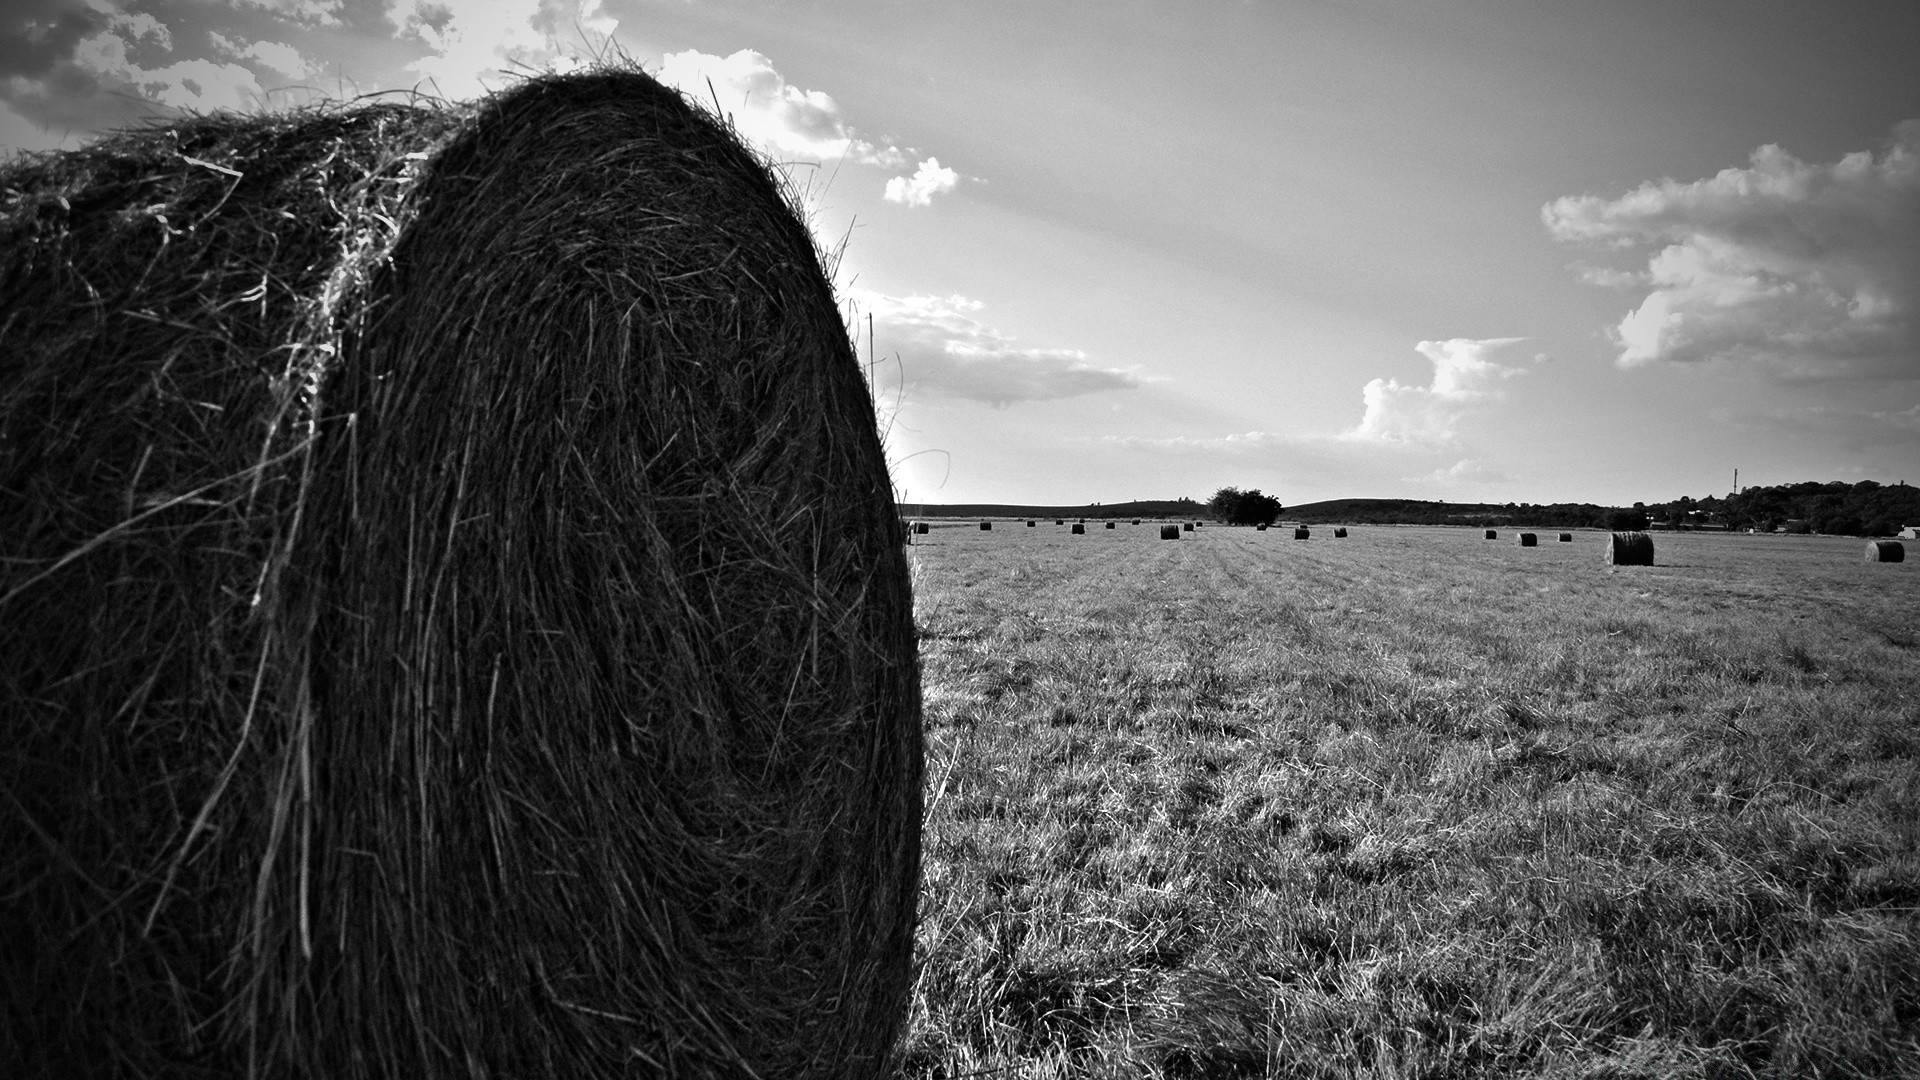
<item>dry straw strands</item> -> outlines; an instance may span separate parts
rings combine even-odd
[[[1293,538],[1297,540],[1306,540],[1310,538],[1310,530],[1306,527],[1297,527],[1293,533]]]
[[[1606,562],[1613,565],[1654,565],[1654,544],[1651,536],[1643,532],[1616,532],[1611,535],[1606,551]]]
[[[1899,563],[1904,561],[1904,547],[1899,541],[1889,540],[1874,540],[1867,543],[1864,561],[1871,562]]]
[[[1180,540],[1182,530],[1179,526],[1168,524],[1160,527],[1160,538],[1163,540]]]
[[[906,1006],[919,857],[921,718],[908,570],[871,402],[817,250],[787,192],[726,128],[635,70],[533,78],[473,106],[384,105],[192,119],[5,166],[0,182],[0,767],[0,1058],[9,1077],[214,1076],[335,1077],[881,1076]]]
[[[1538,545],[1538,538],[1537,534],[1530,532],[1523,532],[1518,535],[1518,545],[1524,547],[1534,547]]]

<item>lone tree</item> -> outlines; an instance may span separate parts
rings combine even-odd
[[[1209,509],[1215,518],[1229,524],[1244,525],[1271,525],[1280,515],[1282,504],[1276,499],[1263,495],[1257,488],[1243,492],[1234,487],[1225,487],[1216,492],[1208,502]]]

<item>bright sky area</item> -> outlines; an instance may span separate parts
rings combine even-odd
[[[1920,3],[1755,0],[1504,2],[1136,0],[11,0],[0,8],[0,146],[30,150],[76,145],[95,133],[184,110],[258,110],[414,88],[457,99],[512,85],[513,73],[566,67],[618,52],[723,113],[789,171],[825,244],[841,251],[836,280],[872,372],[903,501],[1069,503],[1207,495],[1230,483],[1298,503],[1342,497],[1619,504],[1726,493],[1733,484],[1920,479]]]

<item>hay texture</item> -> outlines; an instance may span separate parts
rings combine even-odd
[[[1606,563],[1613,565],[1654,565],[1654,545],[1652,537],[1644,532],[1614,532],[1611,536],[1605,552]]]
[[[1538,535],[1529,531],[1518,534],[1518,545],[1524,547],[1534,547],[1538,545]]]
[[[1899,563],[1904,561],[1904,547],[1899,541],[1889,540],[1874,540],[1868,542],[1865,552],[1865,561],[1880,563]]]
[[[1160,529],[1160,538],[1163,540],[1172,540],[1177,541],[1181,539],[1181,534],[1182,530],[1179,526],[1168,524],[1170,525],[1162,525]]]
[[[636,70],[535,78],[473,106],[376,105],[266,116],[194,118],[7,166],[0,178],[0,746],[0,1060],[8,1077],[881,1076],[905,1011],[918,870],[922,729],[908,570],[871,402],[818,253],[786,190],[726,128]]]

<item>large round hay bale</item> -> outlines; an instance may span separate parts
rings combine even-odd
[[[1195,524],[1191,522],[1184,522],[1181,527],[1183,531],[1193,531]]]
[[[1335,538],[1346,538],[1348,535],[1348,529],[1344,527],[1335,527],[1333,534]]]
[[[1030,519],[1025,522],[1026,527],[1031,528],[1036,527],[1036,521],[1031,519]]]
[[[1075,523],[1070,528],[1071,534],[1078,535],[1085,535],[1085,525],[1081,523]]]
[[[1904,546],[1897,540],[1874,540],[1867,543],[1864,561],[1871,562],[1899,563],[1904,561]]]
[[[1303,526],[1294,528],[1293,538],[1297,540],[1306,540],[1310,538],[1311,533],[1309,528]]]
[[[353,1077],[880,1076],[905,1012],[919,863],[922,732],[908,569],[870,398],[814,243],[784,188],[724,127],[636,70],[533,78],[469,107],[384,104],[288,114],[191,118],[0,169],[0,846],[0,1071],[10,1077],[245,1076]]]
[[[1498,535],[1497,530],[1491,529],[1484,530],[1484,539],[1489,540],[1497,539]]]
[[[1639,565],[1652,566],[1654,562],[1654,546],[1652,537],[1646,532],[1613,532],[1605,551],[1606,562],[1613,565]]]
[[[992,521],[979,521],[979,527],[981,531],[991,531],[992,527]]]
[[[1103,527],[1108,530],[1112,530],[1116,528],[1115,522],[1111,521],[1106,521]]]
[[[1538,537],[1536,533],[1528,532],[1523,532],[1518,535],[1518,545],[1524,547],[1534,547],[1538,545]]]
[[[924,535],[929,533],[930,527],[927,522],[916,522],[914,526],[914,530],[916,534]]]
[[[1256,523],[1256,531],[1266,531],[1269,527],[1269,523]]]
[[[1160,527],[1160,538],[1163,540],[1180,540],[1182,530],[1179,526],[1168,524]]]
[[[1559,542],[1573,542],[1573,534],[1570,532],[1561,532],[1559,535]]]

